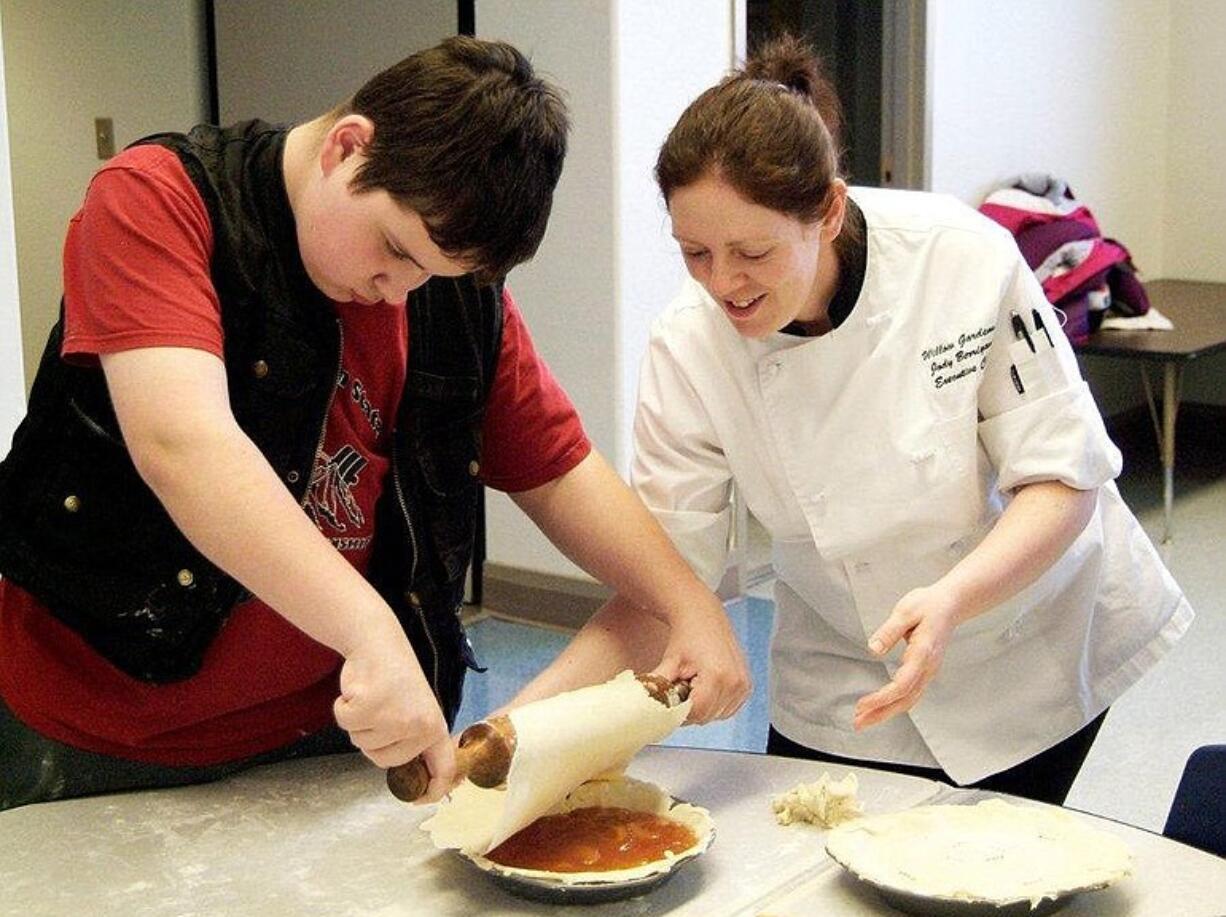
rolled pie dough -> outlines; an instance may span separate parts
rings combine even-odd
[[[996,905],[1028,900],[1032,906],[1071,892],[1103,887],[1131,873],[1131,855],[1125,844],[1115,836],[1093,828],[1055,807],[1021,806],[991,798],[975,805],[937,805],[857,819],[831,830],[825,847],[832,857],[860,878],[889,888],[920,895]]]
[[[483,789],[465,779],[422,825],[439,849],[455,848],[474,855],[484,854],[539,817],[550,812],[581,784],[597,776],[620,773],[638,750],[667,736],[685,720],[690,708],[689,700],[670,708],[653,699],[628,669],[606,683],[565,693],[517,708],[508,715],[516,734],[516,746],[504,788]]]

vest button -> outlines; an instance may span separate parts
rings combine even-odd
[[[421,604],[420,599],[416,592],[412,591],[409,591],[406,596],[410,604],[415,608],[419,608]]]
[[[179,570],[176,577],[179,584],[183,587],[190,587],[194,582],[194,574],[187,568]]]
[[[299,479],[299,474],[296,470],[292,470],[287,473],[286,478],[287,481],[292,484],[297,482]]]
[[[252,371],[254,376],[258,379],[263,379],[269,375],[270,368],[267,362],[261,359],[256,361],[252,365]]]
[[[75,513],[79,511],[81,504],[80,498],[75,495],[68,495],[63,502],[63,506],[66,511],[70,513]]]
[[[480,469],[479,461],[473,460],[469,462],[468,468],[469,474],[474,477],[478,476]]]

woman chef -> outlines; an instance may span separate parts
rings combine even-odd
[[[836,173],[837,102],[805,46],[784,38],[690,104],[660,151],[656,173],[691,280],[655,325],[641,378],[633,474],[634,486],[702,577],[714,585],[724,569],[733,487],[773,538],[776,610],[772,655],[770,752],[885,768],[1062,803],[1111,703],[1165,653],[1189,626],[1192,610],[1111,482],[1122,465],[1055,316],[1007,231],[943,195],[847,187]],[[600,619],[522,698],[621,659],[643,666],[663,643],[627,623]]]

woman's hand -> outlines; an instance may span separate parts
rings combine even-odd
[[[934,585],[913,589],[899,601],[886,621],[873,635],[869,642],[870,649],[879,657],[883,656],[902,639],[907,643],[900,665],[891,681],[879,690],[861,698],[855,708],[854,728],[859,730],[884,722],[896,714],[908,711],[920,700],[924,690],[940,668],[946,649],[960,618],[949,591]]]
[[[916,588],[902,597],[884,624],[870,637],[869,648],[882,657],[902,638],[908,643],[900,666],[889,684],[858,701],[853,722],[856,729],[866,728],[912,708],[939,669],[948,643],[956,626],[1005,602],[1036,580],[1060,558],[1093,516],[1098,490],[1079,491],[1058,481],[1040,481],[1020,487],[985,538],[947,574],[932,585]]]

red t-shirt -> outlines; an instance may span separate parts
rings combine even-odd
[[[331,723],[340,663],[337,653],[311,639],[256,598],[235,607],[207,652],[200,672],[185,681],[156,685],[131,678],[105,660],[22,589],[0,579],[0,697],[21,720],[47,737],[88,750],[169,765],[204,765],[242,758],[281,746]],[[70,226],[64,252],[66,323],[63,355],[77,362],[96,362],[98,354],[152,346],[191,347],[224,356],[220,308],[208,271],[213,239],[206,207],[175,155],[161,146],[142,146],[123,152],[98,172]],[[369,559],[375,509],[390,462],[388,437],[403,386],[410,330],[402,306],[334,304],[344,329],[342,367],[304,507],[320,529],[356,568],[364,572]],[[486,485],[510,492],[531,489],[566,473],[589,453],[590,445],[573,406],[533,347],[527,328],[509,293],[504,293],[505,323],[500,359],[485,418],[482,476]]]

